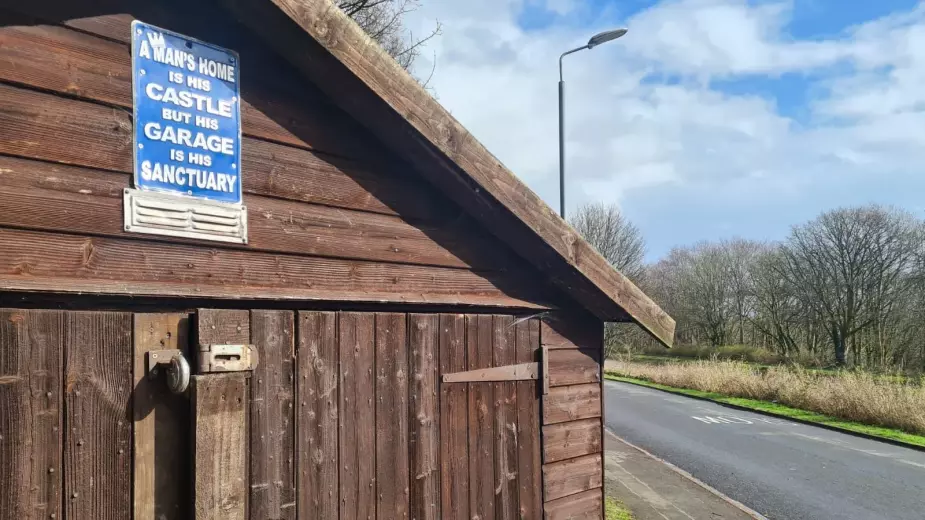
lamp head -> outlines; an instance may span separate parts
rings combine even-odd
[[[591,37],[588,42],[587,47],[591,49],[599,45],[621,37],[626,34],[628,30],[625,28],[614,29],[616,30],[605,31],[597,34]]]

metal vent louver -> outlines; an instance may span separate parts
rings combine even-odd
[[[162,235],[238,243],[247,243],[247,213],[246,206],[238,206],[176,195],[131,189],[124,189],[124,225],[126,231]]]

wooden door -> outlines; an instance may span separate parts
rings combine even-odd
[[[537,519],[542,517],[540,439],[540,379],[525,379],[514,381],[479,382],[442,382],[440,397],[441,447],[442,519]],[[444,380],[448,374],[470,373],[472,379],[478,379],[481,370],[494,367],[506,367],[539,361],[539,323],[532,319],[524,320],[506,316],[467,315],[445,317],[440,330],[440,370]],[[465,376],[454,379],[466,380]]]
[[[294,396],[294,312],[286,311],[200,309],[192,314],[135,314],[134,482],[133,510],[135,520],[203,520],[294,519],[296,514]],[[179,394],[169,392],[163,373],[152,375],[151,354],[172,357],[176,350],[183,354],[190,367],[189,386]]]

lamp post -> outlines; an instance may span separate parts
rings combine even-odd
[[[565,148],[564,125],[564,84],[562,66],[562,61],[565,56],[586,49],[591,49],[599,45],[621,37],[627,33],[627,29],[623,28],[606,31],[597,34],[591,37],[586,45],[564,52],[559,59],[559,71],[560,75],[559,86],[559,146],[560,216],[565,220]]]

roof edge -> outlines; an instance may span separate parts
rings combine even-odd
[[[676,322],[624,275],[617,271],[563,219],[487,150],[407,72],[330,0],[218,0],[240,21],[267,42],[337,104],[402,156],[409,157],[421,174],[476,217],[494,234],[511,245],[517,253],[549,276],[558,287],[604,321],[634,321],[665,346],[672,346]],[[462,200],[461,186],[480,199]],[[521,237],[530,230],[540,241]],[[346,71],[357,81],[344,83]],[[369,123],[370,116],[383,120]],[[362,88],[348,83],[362,82]]]

